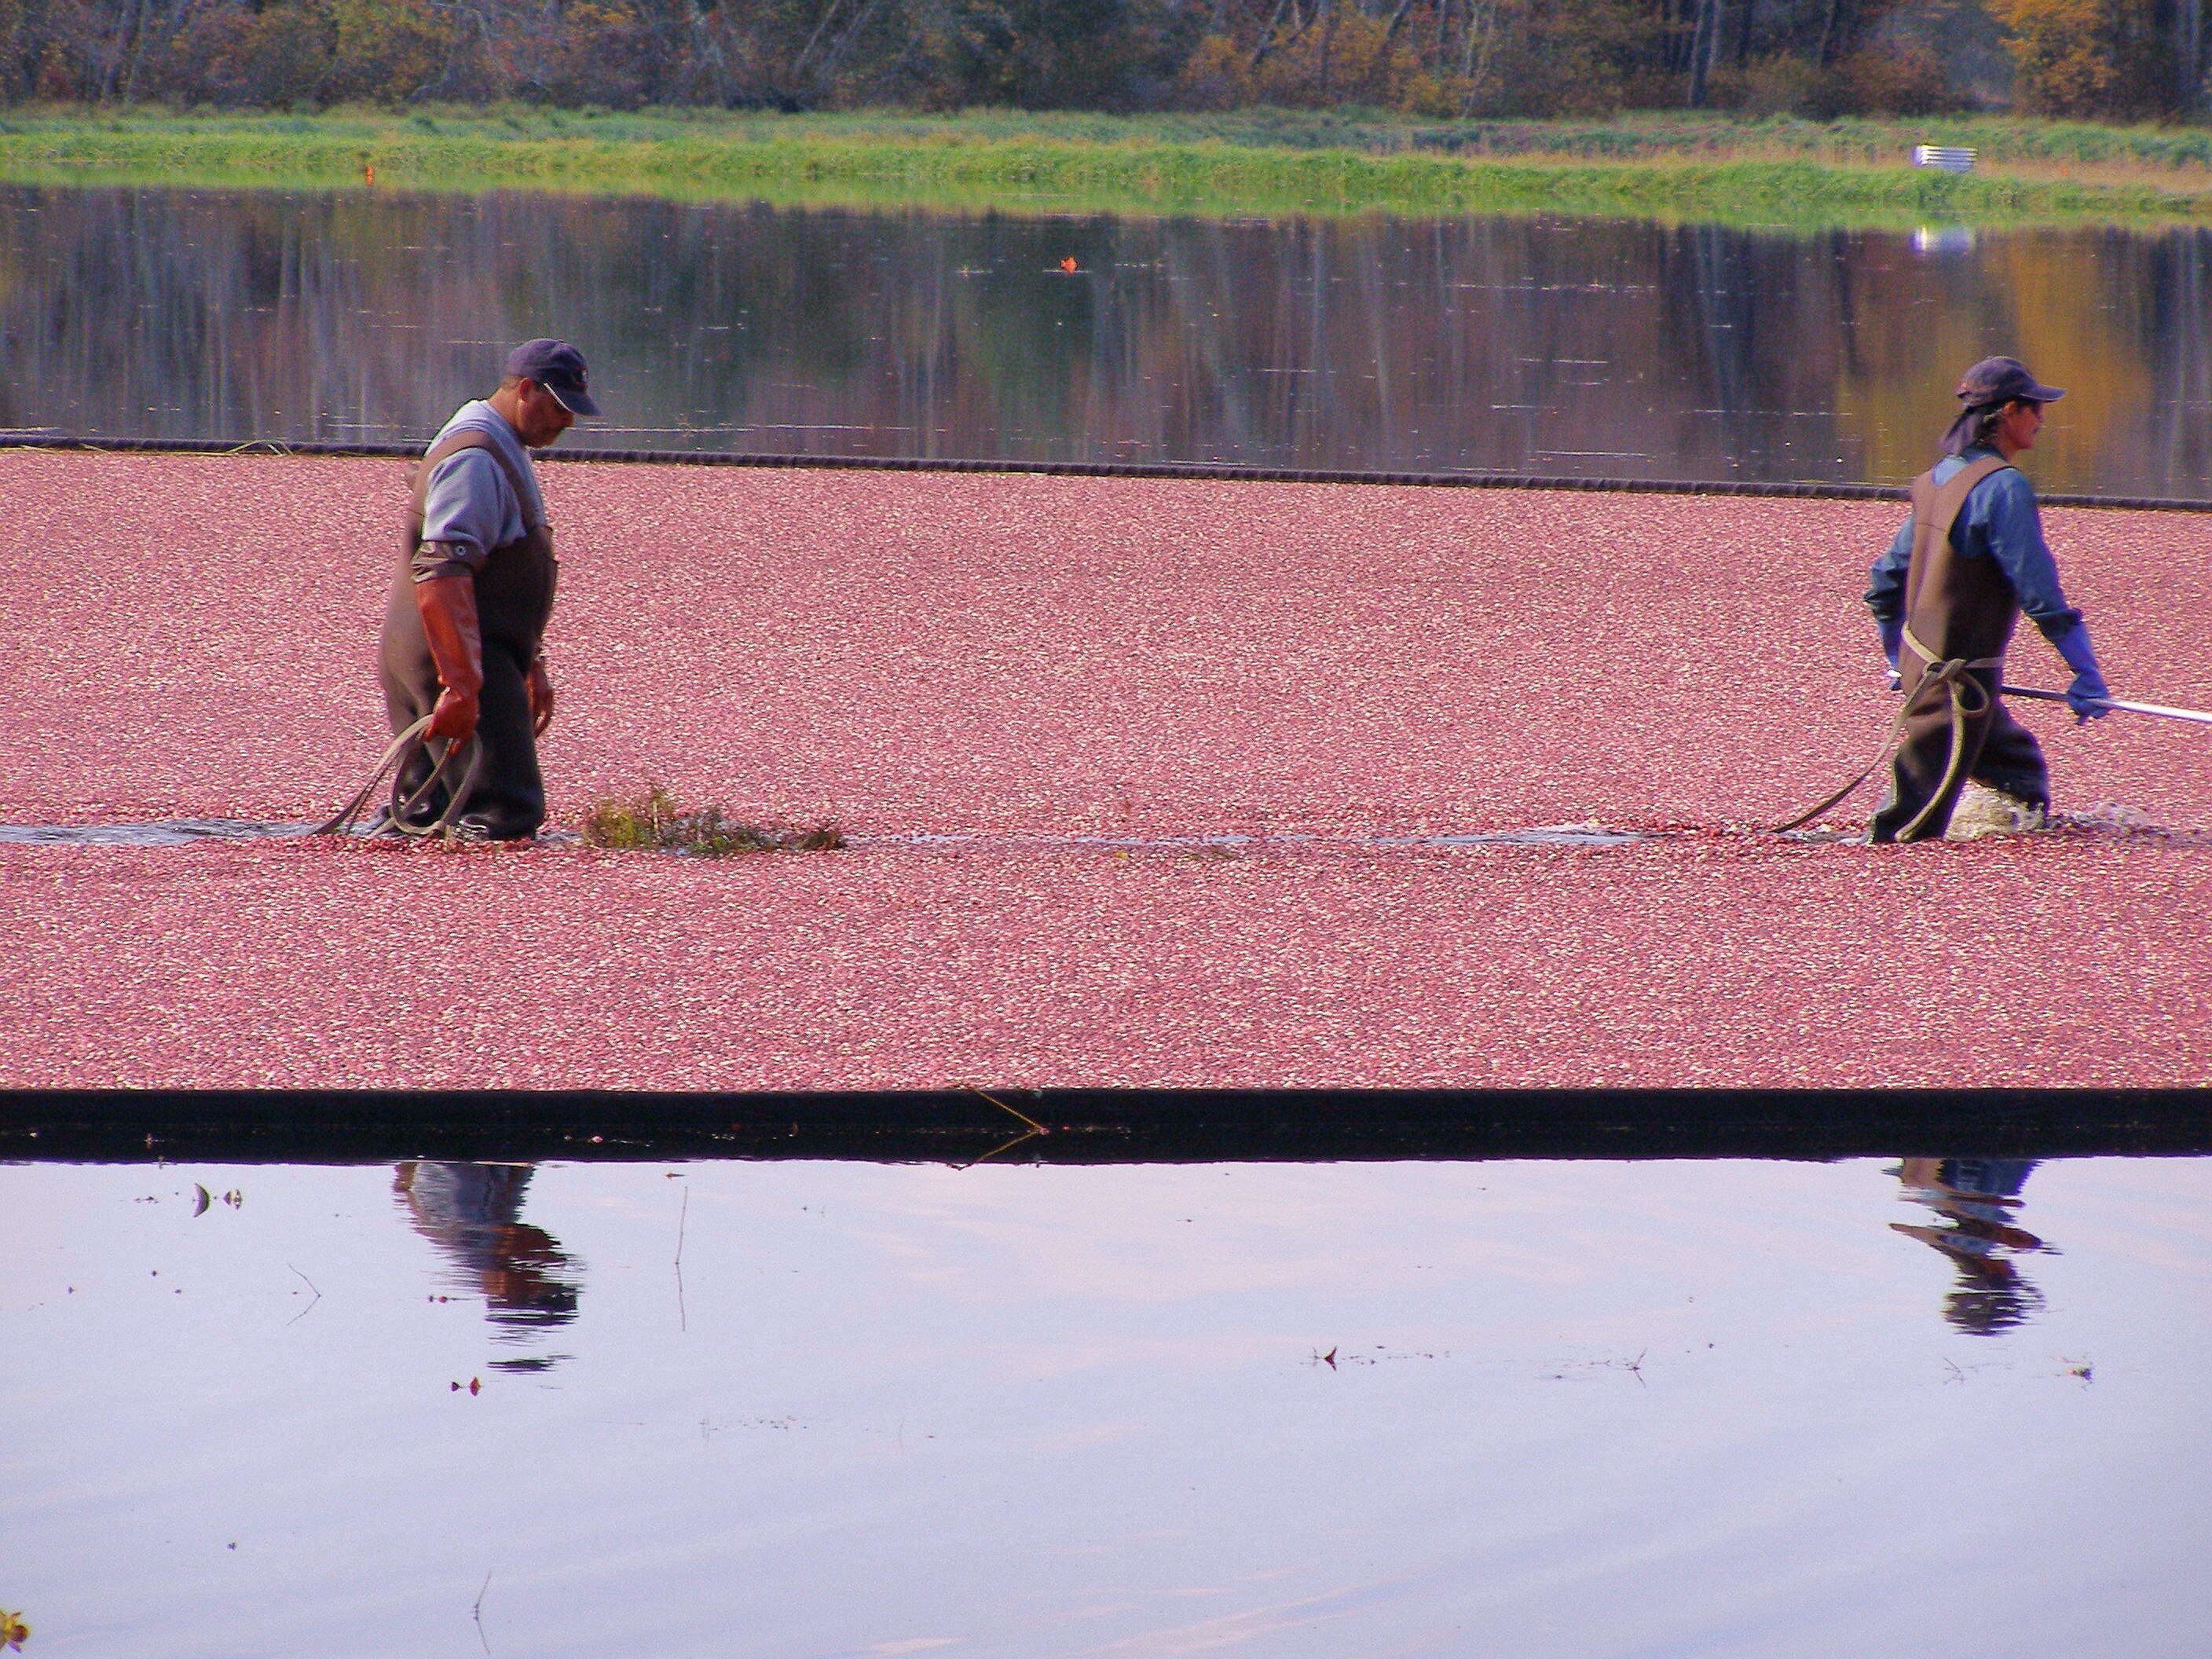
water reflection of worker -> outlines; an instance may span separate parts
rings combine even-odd
[[[2075,674],[2066,697],[2078,720],[2104,717],[2108,693],[2079,611],[2068,605],[2042,531],[2033,490],[2012,462],[2035,442],[2045,405],[2064,392],[2042,385],[2015,359],[1995,356],[1969,368],[1957,389],[1963,410],[1942,443],[1947,458],[1912,483],[1912,514],[1875,568],[1866,598],[1907,702],[1888,795],[1872,822],[1871,840],[1905,842],[1943,836],[1963,785],[1972,781],[2010,797],[2033,815],[2043,814],[2050,800],[2047,765],[2036,738],[2006,711],[1997,691],[2009,638],[2022,613],[2035,624]]]
[[[1905,1158],[1896,1170],[1905,1198],[1927,1206],[1948,1225],[1929,1226],[1892,1222],[1893,1230],[1929,1244],[1952,1261],[1959,1277],[1945,1304],[1945,1318],[1966,1334],[1995,1335],[2026,1324],[2044,1304],[2040,1292],[2020,1275],[2014,1259],[2027,1253],[2051,1251],[2039,1237],[2014,1225],[2022,1187],[2038,1159]]]
[[[529,341],[509,355],[501,386],[488,399],[465,404],[447,424],[417,466],[401,564],[390,594],[380,646],[380,673],[391,726],[396,733],[428,715],[426,737],[442,744],[479,741],[479,771],[454,823],[462,834],[491,840],[528,839],[542,824],[546,807],[535,741],[553,719],[553,688],[542,653],[543,634],[553,607],[556,570],[550,529],[528,450],[552,444],[577,416],[597,416],[581,354],[563,341]],[[401,791],[424,823],[434,823],[446,811],[445,783],[430,784],[432,761],[419,750],[401,769]]]
[[[571,1280],[575,1264],[548,1232],[518,1218],[534,1167],[530,1164],[415,1162],[397,1166],[393,1191],[407,1204],[415,1229],[437,1246],[458,1271],[459,1289],[484,1296],[489,1319],[500,1340],[521,1343],[540,1331],[571,1322],[576,1315],[580,1290]],[[530,1357],[493,1362],[507,1369],[538,1369],[549,1362]]]

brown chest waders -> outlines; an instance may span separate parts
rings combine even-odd
[[[543,823],[545,807],[526,682],[554,603],[557,569],[550,525],[527,522],[534,493],[488,434],[464,429],[434,444],[414,471],[399,566],[389,596],[380,641],[380,672],[392,729],[397,734],[429,714],[442,690],[423,629],[410,566],[422,532],[430,475],[441,462],[465,448],[484,449],[506,473],[526,520],[523,537],[493,548],[474,577],[484,670],[477,736],[482,755],[464,801],[448,802],[443,780],[431,786],[410,811],[431,823],[453,805],[489,839],[528,837]],[[399,780],[400,799],[411,800],[431,776],[438,757],[419,749],[404,765]]]
[[[1905,842],[1942,836],[1966,781],[1978,781],[2040,808],[2048,805],[2048,772],[2036,738],[2008,714],[1997,694],[2003,658],[2020,613],[2017,594],[1993,557],[1961,558],[1949,532],[1972,489],[2009,463],[1991,457],[1969,465],[1938,489],[1926,474],[1913,483],[1914,544],[1905,583],[1905,623],[1899,665],[1905,702],[1899,718],[1890,792],[1871,823],[1871,840]]]
[[[1905,587],[1906,617],[1899,665],[1904,701],[1881,747],[1865,768],[1840,789],[1777,830],[1794,830],[1832,808],[1890,758],[1893,786],[1869,827],[1873,842],[1908,841],[1942,836],[1966,781],[1979,781],[2039,807],[2048,802],[2047,769],[2036,739],[2006,711],[1997,696],[2003,655],[2019,615],[2017,595],[1993,558],[1960,559],[1950,539],[1950,531],[1972,489],[2009,463],[1992,457],[1969,465],[1940,487],[1925,473],[1911,484],[1913,542]]]

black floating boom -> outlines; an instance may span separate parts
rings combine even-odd
[[[1860,1156],[2193,1155],[2212,1153],[2212,1091],[2146,1089],[1603,1090],[1161,1088],[956,1089],[913,1091],[700,1092],[594,1091],[88,1090],[0,1091],[0,1159],[88,1162],[383,1163],[411,1158],[639,1161],[712,1158],[1090,1164],[1540,1158],[1837,1158]]]

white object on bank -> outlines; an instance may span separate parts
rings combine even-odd
[[[1916,145],[1912,153],[1914,165],[1918,167],[1933,168],[1954,173],[1964,173],[1972,171],[1978,152],[1972,148],[1929,145]]]

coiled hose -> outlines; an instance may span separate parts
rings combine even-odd
[[[311,831],[317,836],[353,835],[356,822],[389,774],[392,781],[386,818],[377,831],[420,838],[441,836],[451,841],[458,815],[474,787],[483,768],[483,747],[474,734],[460,744],[449,743],[426,779],[411,792],[403,787],[407,762],[427,744],[424,734],[433,717],[426,714],[395,736],[360,790],[337,812]],[[445,808],[434,821],[417,823],[410,817],[426,801],[461,756],[465,757],[458,786],[452,788]]]

